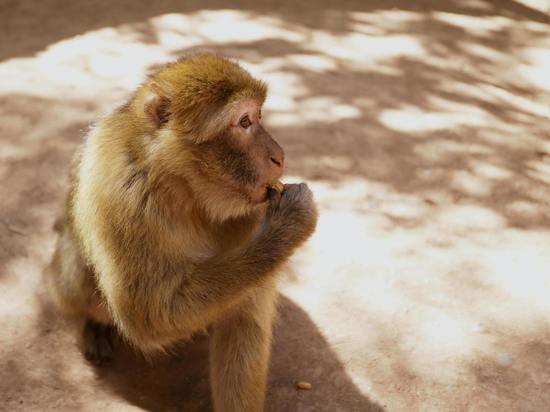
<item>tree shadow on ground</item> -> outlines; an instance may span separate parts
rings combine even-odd
[[[540,371],[542,365],[548,365],[550,358],[550,335],[546,328],[534,334],[527,334],[515,340],[509,336],[502,336],[497,345],[501,350],[492,357],[484,357],[470,362],[467,369],[469,373],[475,376],[475,384],[468,388],[472,401],[476,402],[480,410],[487,409],[491,407],[501,411],[510,410],[511,401],[514,403],[515,410],[528,411],[540,410],[541,405],[550,405],[550,371],[546,368]]]
[[[499,81],[495,74],[506,69],[487,58],[493,54],[515,56],[528,47],[530,40],[544,37],[547,33],[524,30],[518,41],[505,26],[481,35],[437,18],[441,12],[471,17],[504,16],[514,21],[548,23],[547,15],[513,1],[484,2],[430,1],[367,1],[322,2],[311,13],[301,14],[288,8],[290,3],[254,4],[244,1],[232,6],[255,17],[263,13],[281,18],[281,27],[308,30],[312,28],[337,35],[360,35],[366,30],[373,30],[379,38],[405,34],[417,41],[426,52],[417,56],[396,56],[382,64],[393,71],[354,67],[345,59],[320,50],[312,51],[308,44],[273,38],[243,43],[233,42],[205,44],[209,49],[259,64],[270,58],[285,62],[275,71],[296,78],[304,93],[293,98],[295,105],[311,106],[316,98],[324,99],[303,116],[316,112],[315,118],[288,124],[273,122],[272,129],[287,153],[288,173],[337,186],[355,177],[373,184],[381,184],[410,199],[416,211],[404,217],[382,207],[367,211],[380,214],[397,226],[413,228],[427,223],[438,210],[452,204],[472,204],[491,211],[508,226],[526,229],[550,228],[546,197],[549,191],[540,171],[550,154],[539,147],[547,137],[548,118],[502,101],[498,95],[503,90],[530,93],[518,83],[509,79]],[[120,29],[136,33],[141,41],[158,42],[157,29],[146,19],[162,13],[191,13],[203,10],[198,2],[182,4],[166,1],[150,6],[125,3],[89,2],[64,4],[63,13],[49,12],[58,2],[50,0],[44,2],[7,2],[2,5],[5,56],[10,57],[41,49],[61,38],[105,26],[129,23]],[[52,178],[51,166],[66,165],[69,155],[89,118],[94,102],[80,102],[87,120],[76,119],[61,130],[43,137],[44,146],[25,140],[25,154],[6,157],[0,169],[3,179],[24,175],[32,185],[20,185],[22,191],[4,197],[0,215],[6,236],[15,240],[0,250],[0,261],[20,251],[25,240],[17,233],[35,225],[37,219],[23,203],[43,203],[48,189],[64,180]],[[76,102],[17,95],[3,96],[5,113],[0,113],[8,125],[27,116],[31,123],[20,121],[27,129],[6,130],[2,135],[8,145],[21,149],[20,137],[29,128],[40,130],[43,126],[37,112],[46,118],[51,109],[48,102],[68,110]],[[473,110],[489,119],[483,126],[469,124],[416,131],[405,130],[398,120],[386,120],[410,107],[417,109],[417,116],[432,114],[454,115],[462,110]],[[416,12],[418,17],[391,26],[383,19],[365,22],[353,12],[380,12],[390,10]],[[310,54],[324,58],[332,67],[321,71],[284,61],[286,57]],[[510,127],[516,127],[532,136],[533,146],[514,141],[513,133],[505,131]],[[356,113],[349,118],[339,119],[330,114],[330,106],[352,108]],[[424,57],[444,59],[452,56],[458,60],[456,67],[443,67]],[[45,22],[42,36],[30,35],[38,20]],[[471,50],[470,45],[481,45],[491,52],[484,56]],[[491,91],[482,96],[469,93],[476,87],[488,87]],[[366,212],[369,198],[355,204],[356,212]],[[206,11],[228,7],[220,2],[209,2]],[[288,117],[294,110],[289,108],[273,114]],[[193,49],[183,49],[173,53],[175,58]],[[36,180],[36,167],[44,170]],[[9,35],[18,36],[18,41],[9,41]],[[11,222],[18,213],[22,213],[18,222]],[[22,49],[9,49],[20,44]],[[450,102],[455,108],[447,110]]]
[[[426,0],[422,1],[376,0],[367,1],[355,0],[329,0],[317,1],[314,5],[305,3],[301,6],[290,0],[278,1],[243,1],[233,2],[229,5],[221,0],[211,0],[207,2],[196,0],[181,2],[170,0],[163,0],[150,3],[143,3],[127,0],[113,2],[105,0],[93,1],[74,1],[46,0],[38,3],[30,0],[5,0],[0,5],[0,26],[3,32],[3,41],[0,46],[0,61],[12,57],[19,57],[33,54],[60,40],[93,30],[126,24],[138,23],[155,16],[168,13],[189,13],[212,10],[225,10],[229,9],[255,13],[268,13],[289,22],[297,22],[307,27],[318,27],[320,22],[324,29],[336,33],[348,32],[349,27],[341,17],[348,11],[370,12],[398,8],[402,10],[425,12],[436,10],[466,15],[487,16],[500,15],[546,23],[550,22],[549,16],[514,0],[484,1],[474,2]],[[41,27],[40,35],[36,35],[36,27]],[[328,16],[326,11],[333,11]]]

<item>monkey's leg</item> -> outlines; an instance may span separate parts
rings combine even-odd
[[[110,364],[113,358],[113,345],[114,331],[111,326],[98,323],[92,320],[87,320],[84,329],[84,354],[86,359],[93,364],[97,366],[104,366]]]
[[[277,294],[276,290],[270,286],[258,290],[242,304],[227,318],[215,325],[210,347],[210,372],[215,412],[258,412],[263,411],[271,343],[272,321],[275,311],[275,305]]]

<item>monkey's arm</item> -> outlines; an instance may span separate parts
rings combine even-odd
[[[230,255],[215,257],[196,266],[194,270],[194,281],[209,291],[215,301],[223,296],[250,286],[255,286],[268,275],[277,271],[300,245],[311,236],[315,228],[317,217],[317,213],[310,190],[304,183],[297,185],[287,185],[283,194],[274,193],[270,201],[265,221],[259,233],[245,248]]]
[[[244,248],[230,255],[214,257],[184,270],[185,274],[176,279],[165,277],[158,281],[170,283],[173,287],[151,285],[151,278],[144,273],[139,276],[132,276],[133,283],[120,292],[118,298],[107,298],[122,332],[143,349],[156,349],[206,326],[219,317],[220,313],[240,302],[253,287],[259,286],[268,279],[313,232],[316,224],[317,214],[311,193],[305,184],[288,186],[280,198],[271,199],[266,218],[258,235]]]

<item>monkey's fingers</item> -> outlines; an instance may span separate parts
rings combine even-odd
[[[267,196],[267,197],[269,204],[271,210],[274,210],[278,208],[284,188],[284,184],[281,183],[283,182],[278,181],[278,182],[268,187]]]
[[[273,187],[269,187],[267,191],[267,199],[271,204],[279,202],[281,197],[281,191],[278,190]]]

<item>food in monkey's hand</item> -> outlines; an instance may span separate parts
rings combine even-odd
[[[281,193],[283,192],[284,188],[284,184],[279,180],[270,187],[276,190]]]

